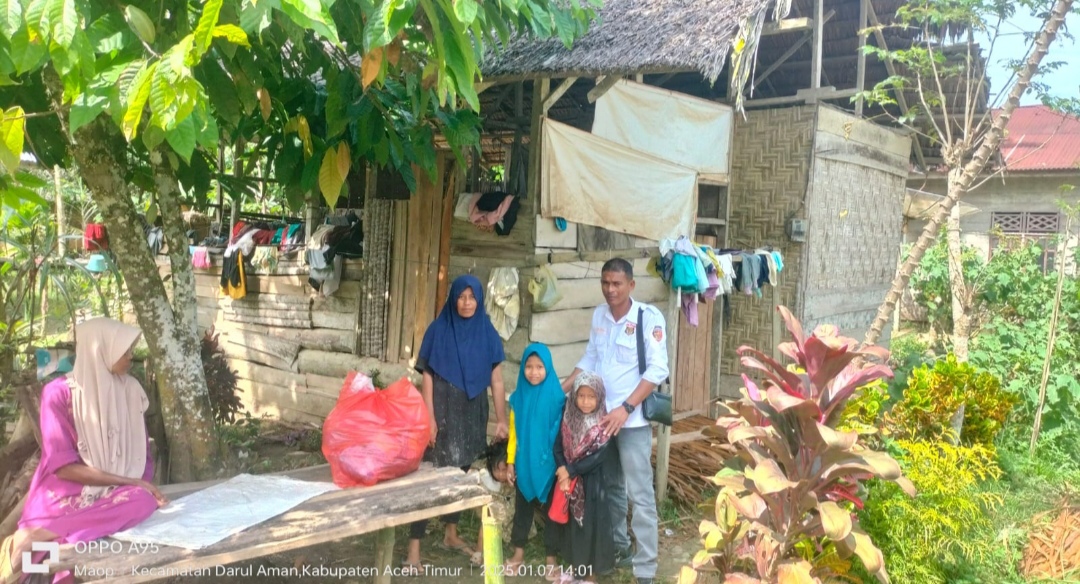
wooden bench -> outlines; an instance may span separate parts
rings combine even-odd
[[[377,584],[389,583],[392,575],[383,569],[398,566],[393,557],[396,526],[483,506],[491,502],[491,495],[480,483],[477,475],[467,475],[458,468],[435,468],[425,465],[410,475],[373,486],[337,490],[315,497],[284,513],[201,550],[191,550],[170,546],[158,546],[157,550],[138,553],[138,545],[105,538],[103,550],[78,550],[71,544],[61,546],[59,563],[49,567],[54,571],[76,570],[76,579],[85,582],[133,583],[151,581],[179,575],[215,575],[215,567],[378,531],[373,571],[357,577],[372,576]],[[302,480],[330,482],[328,464],[278,474]],[[173,500],[223,481],[166,485],[161,491]],[[113,544],[119,553],[109,551],[108,544]]]

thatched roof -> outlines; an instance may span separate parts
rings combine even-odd
[[[482,68],[485,81],[493,81],[539,77],[584,76],[696,70],[713,82],[723,69],[732,42],[745,18],[772,4],[772,0],[605,0],[597,21],[592,24],[588,33],[569,49],[558,39],[539,40],[527,37],[514,38],[502,51],[488,55]]]

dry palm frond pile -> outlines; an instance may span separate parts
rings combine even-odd
[[[707,480],[721,469],[725,461],[735,455],[734,451],[722,437],[708,436],[711,432],[695,440],[679,441],[678,436],[696,434],[710,428],[715,428],[715,420],[704,416],[693,416],[675,422],[672,427],[672,443],[670,449],[668,482],[669,496],[679,506],[694,506],[701,503],[705,492],[714,485]]]
[[[1029,578],[1042,578],[1058,580],[1065,580],[1069,578],[1080,578],[1080,505],[1066,499],[1054,509],[1036,516],[1033,520],[1034,526],[1027,546],[1024,552],[1021,568],[1024,575]],[[1056,513],[1056,517],[1048,522],[1044,520]]]

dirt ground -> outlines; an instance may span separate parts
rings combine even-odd
[[[385,566],[375,566],[375,535],[371,534],[228,565],[213,570],[213,576],[179,577],[164,580],[170,584],[236,584],[251,582],[278,584],[297,582],[339,582],[343,584],[371,583],[373,570],[385,570]],[[284,427],[263,422],[259,438],[247,449],[238,449],[231,473],[246,472],[256,474],[294,469],[325,463],[321,453],[310,451],[320,437],[304,435],[294,427]],[[679,512],[667,505],[661,512],[659,581],[671,582],[698,549],[697,520],[686,511]],[[441,523],[432,520],[422,546],[422,559],[430,571],[416,578],[396,577],[397,582],[420,581],[452,584],[483,581],[482,568],[471,566],[469,558],[460,553],[440,548],[442,530]],[[532,538],[526,552],[526,565],[537,571],[544,566],[542,536]],[[480,525],[479,513],[465,513],[459,527],[464,540],[475,543]],[[401,526],[397,530],[392,569],[397,569],[404,556],[409,526]],[[631,570],[624,569],[598,578],[601,584],[630,584],[634,582]],[[504,581],[525,584],[547,584],[544,578],[537,576],[518,576]],[[507,544],[503,549],[506,558],[512,551]],[[290,436],[286,444],[277,438],[285,435]]]

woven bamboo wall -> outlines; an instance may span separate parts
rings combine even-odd
[[[809,177],[816,108],[809,106],[792,108],[749,111],[745,120],[737,115],[734,133],[731,187],[731,208],[729,220],[729,244],[733,247],[754,247],[771,244],[783,253],[785,265],[781,277],[781,303],[796,309],[803,262],[803,245],[789,242],[785,233],[785,223],[790,215],[805,216],[802,208]],[[766,287],[761,298],[736,294],[731,296],[731,319],[724,330],[722,372],[729,375],[741,372],[736,351],[740,345],[751,345],[769,353],[775,343],[772,330],[772,292]],[[729,394],[732,388],[721,386]]]
[[[909,137],[829,107],[821,107],[818,112],[810,187],[806,205],[808,217],[807,252],[800,316],[804,318],[804,329],[809,330],[821,324],[834,324],[847,336],[861,339],[884,298],[895,272],[902,235],[902,213],[911,144]],[[885,330],[882,339],[888,339],[890,331]]]

